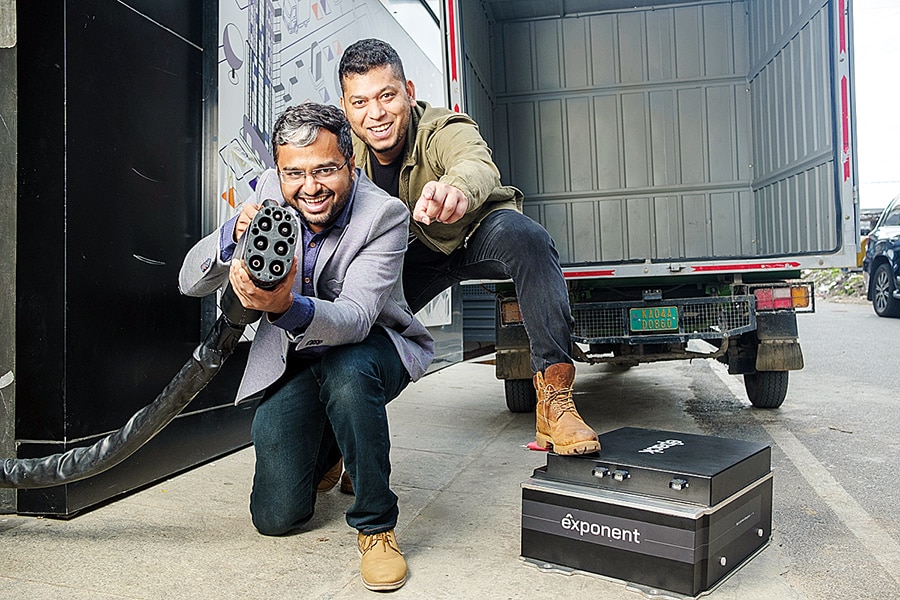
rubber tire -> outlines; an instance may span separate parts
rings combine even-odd
[[[758,372],[744,374],[745,389],[752,405],[757,408],[772,409],[779,408],[783,403],[787,394],[789,371],[760,371]]]
[[[883,263],[876,270],[872,280],[872,302],[875,313],[880,317],[896,317],[900,316],[900,302],[892,296],[895,289],[892,270],[889,264]]]
[[[505,395],[508,411],[515,413],[528,413],[534,411],[537,403],[537,395],[531,379],[512,379],[504,381],[505,385]]]

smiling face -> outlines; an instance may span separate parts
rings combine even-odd
[[[366,143],[381,164],[390,164],[403,152],[412,109],[415,104],[415,89],[412,82],[400,79],[389,65],[369,69],[365,74],[353,74],[345,76],[342,83],[343,91],[340,104],[346,115],[355,134]]]
[[[354,162],[352,156],[348,161],[340,151],[337,136],[324,129],[320,129],[315,141],[307,146],[299,147],[289,143],[279,146],[276,159],[277,166],[280,173],[301,171],[307,174],[295,182],[286,182],[282,178],[281,185],[282,192],[286,201],[300,212],[313,231],[319,232],[334,221],[349,200],[353,184]],[[314,170],[328,167],[342,167],[333,173],[324,177],[320,176],[318,181],[308,174]]]

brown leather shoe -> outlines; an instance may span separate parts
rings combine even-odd
[[[393,529],[387,531],[369,535],[358,533],[358,546],[361,556],[361,572],[363,584],[367,589],[375,591],[388,591],[395,590],[403,586],[406,581],[408,572],[406,561],[397,543]]]
[[[335,465],[324,474],[317,486],[317,492],[320,493],[326,492],[330,490],[337,484],[340,479],[343,468],[342,458],[340,458]]]
[[[574,365],[559,363],[548,366],[543,373],[537,373],[533,380],[538,399],[536,410],[536,444],[542,448],[551,448],[558,454],[568,455],[592,453],[601,450],[597,434],[583,421],[576,409],[572,397],[572,388],[575,372]]]
[[[355,495],[353,485],[348,472],[344,471],[340,477],[340,492],[344,494],[351,495]]]

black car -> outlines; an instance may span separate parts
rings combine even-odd
[[[867,291],[867,298],[872,301],[876,314],[882,317],[900,317],[900,196],[896,196],[889,204],[868,236],[863,268]]]

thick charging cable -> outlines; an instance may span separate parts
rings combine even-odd
[[[123,427],[88,446],[41,458],[1,458],[0,488],[34,489],[51,487],[85,479],[107,470],[120,463],[151,439],[178,415],[214,377],[240,341],[245,327],[260,318],[262,313],[244,308],[229,284],[222,293],[220,306],[222,313],[204,340],[194,351],[191,357],[153,402],[134,414]],[[243,260],[252,279],[259,287],[273,288],[290,272],[299,230],[296,221],[289,210],[267,200],[254,218],[239,243],[234,256]]]

